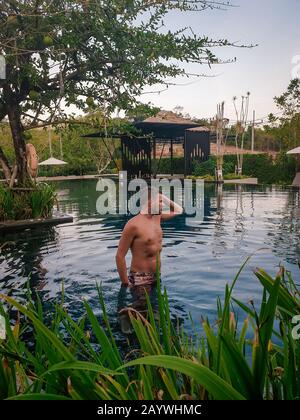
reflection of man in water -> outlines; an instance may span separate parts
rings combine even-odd
[[[139,214],[131,219],[125,226],[120,240],[116,257],[116,263],[120,278],[123,284],[127,286],[145,286],[155,283],[155,278],[157,259],[160,267],[160,254],[162,247],[162,236],[161,221],[169,219],[181,214],[183,210],[182,207],[175,203],[164,195],[154,191],[149,188],[146,192],[146,198],[141,200],[141,210]],[[130,248],[132,257],[129,275],[127,274],[127,270],[125,257]],[[165,211],[162,210],[165,204],[169,208]]]
[[[130,287],[130,295],[128,295],[126,287],[122,286],[119,291],[118,298],[118,305],[117,307],[118,317],[117,317],[121,330],[124,334],[131,334],[133,331],[129,314],[131,310],[137,311],[140,314],[147,318],[148,307],[147,302],[146,295],[148,295],[151,305],[155,319],[159,319],[157,313],[157,290],[155,284],[154,285],[140,286]]]

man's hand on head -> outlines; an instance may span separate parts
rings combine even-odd
[[[162,201],[162,203],[167,205],[169,210],[161,213],[162,220],[167,220],[180,215],[183,213],[183,208],[178,204],[171,200],[167,197],[164,195],[160,193],[160,198]]]

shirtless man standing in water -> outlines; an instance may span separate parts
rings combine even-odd
[[[154,199],[158,208],[157,214],[152,214],[150,189],[149,188],[147,203],[142,209],[140,213],[128,221],[124,228],[119,244],[116,256],[116,262],[119,275],[122,283],[127,286],[132,286],[149,285],[155,283],[156,275],[157,256],[159,256],[159,267],[160,265],[160,255],[162,247],[162,236],[161,221],[170,219],[183,213],[182,207],[172,201],[162,194],[157,193]],[[125,258],[129,249],[131,250],[132,258],[129,275],[127,273],[126,261]],[[168,205],[168,211],[162,212],[163,204]]]

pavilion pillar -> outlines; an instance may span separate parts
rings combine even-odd
[[[186,178],[187,174],[187,151],[186,136],[186,132],[185,130],[184,139],[183,147],[184,151],[184,178]]]
[[[174,174],[173,165],[173,139],[171,139],[170,147],[170,151],[171,167],[171,176],[175,175]]]
[[[156,163],[156,139],[154,136],[153,141],[153,159],[154,172],[153,174],[155,179],[156,177],[157,170]]]

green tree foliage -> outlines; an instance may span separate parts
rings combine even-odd
[[[264,130],[278,140],[282,146],[283,150],[287,150],[299,146],[300,142],[300,79],[292,79],[286,91],[281,95],[275,98],[275,102],[278,107],[283,113],[281,117],[277,117],[273,114],[269,114],[269,121]]]
[[[300,79],[292,79],[288,87],[286,92],[284,92],[281,96],[277,97],[275,97],[275,101],[279,108],[281,108],[286,116],[291,116],[291,117],[300,112]]]
[[[141,121],[151,116],[155,116],[160,110],[160,108],[151,106],[152,105],[147,104],[139,103],[141,104],[137,104],[134,108],[128,109],[126,113],[126,117],[131,120],[136,122]]]

